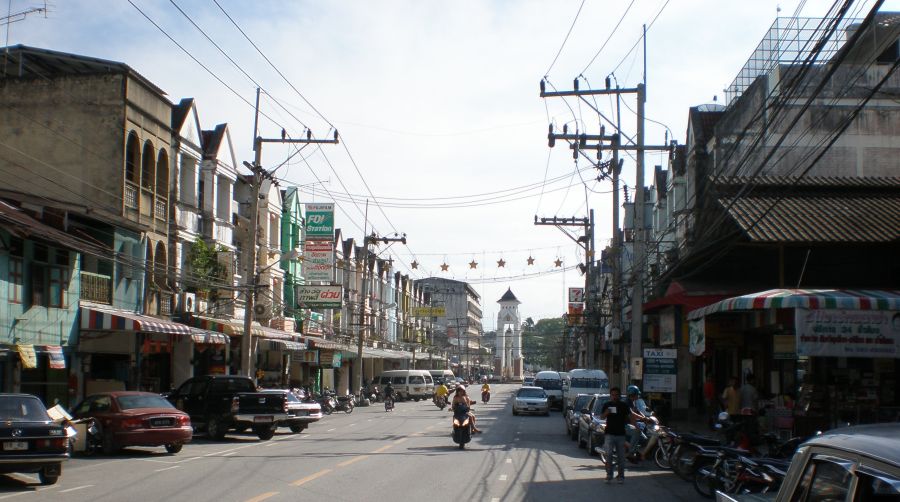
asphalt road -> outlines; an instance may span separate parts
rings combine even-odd
[[[358,408],[351,414],[335,414],[324,418],[299,435],[282,428],[272,441],[258,441],[254,436],[231,434],[224,442],[212,442],[199,435],[177,455],[167,455],[163,449],[130,448],[115,456],[76,457],[65,464],[58,485],[41,487],[34,476],[18,474],[0,476],[0,500],[143,501],[171,500],[210,501],[271,501],[304,500],[363,501],[574,501],[699,500],[691,485],[650,465],[630,469],[624,485],[605,485],[603,465],[566,437],[559,411],[547,416],[511,416],[510,400],[515,385],[495,385],[492,402],[474,407],[482,433],[461,452],[450,438],[450,414],[426,402],[399,402],[393,412],[387,414],[381,406]]]

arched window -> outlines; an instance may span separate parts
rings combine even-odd
[[[140,146],[137,134],[133,131],[131,131],[128,136],[126,144],[125,166],[126,172],[126,180],[130,181],[136,184],[139,182],[139,176],[138,167],[140,164]]]
[[[149,140],[144,143],[142,156],[141,171],[141,185],[143,188],[152,190],[155,179],[155,158],[153,145]]]
[[[145,273],[146,279],[148,283],[153,280],[153,247],[152,243],[148,239],[147,244],[145,262]]]
[[[167,269],[166,248],[162,242],[157,242],[154,260],[154,282],[159,286],[167,285]]]
[[[169,189],[169,162],[168,155],[165,149],[161,149],[157,158],[156,167],[156,189],[159,196],[167,198]]]

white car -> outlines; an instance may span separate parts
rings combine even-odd
[[[515,415],[528,413],[549,415],[549,403],[547,395],[543,388],[530,386],[524,386],[517,390],[513,403],[512,412]]]
[[[308,425],[321,419],[323,415],[320,404],[314,401],[303,401],[297,397],[297,395],[290,391],[281,389],[267,389],[259,391],[265,393],[279,393],[286,394],[287,408],[287,418],[276,423],[277,427],[289,427],[293,433],[299,433],[306,429]]]

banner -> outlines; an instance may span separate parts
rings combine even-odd
[[[302,269],[304,280],[311,282],[334,282],[334,240],[323,240],[321,241],[308,241],[304,244]]]
[[[20,356],[22,363],[22,367],[25,369],[32,369],[37,368],[37,359],[34,347],[32,344],[16,344],[16,349]]]
[[[301,285],[296,287],[296,301],[301,308],[324,309],[337,309],[341,308],[342,300],[342,286],[338,285]]]
[[[896,358],[900,358],[900,311],[841,310],[831,309],[820,309],[814,310],[797,308],[795,314],[797,352],[798,356],[829,357]]]
[[[48,355],[49,359],[49,367],[52,369],[66,369],[64,354],[61,346],[45,346],[45,349]]]
[[[413,316],[418,317],[442,317],[446,316],[446,308],[443,306],[438,306],[436,307],[417,307],[413,308]]]
[[[675,332],[676,325],[675,318],[675,307],[665,307],[660,313],[660,331],[659,342],[660,346],[674,346],[676,337]]]
[[[697,356],[701,356],[705,351],[705,318],[701,318],[699,319],[690,321],[689,326],[689,349],[690,353]]]
[[[334,203],[305,203],[306,215],[305,240],[334,240]]]

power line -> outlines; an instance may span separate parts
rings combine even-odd
[[[549,75],[551,70],[557,61],[567,42],[573,30],[579,16],[584,6],[586,0],[582,0],[582,1],[578,9],[569,29],[556,55],[548,68],[545,73],[545,76]]]

